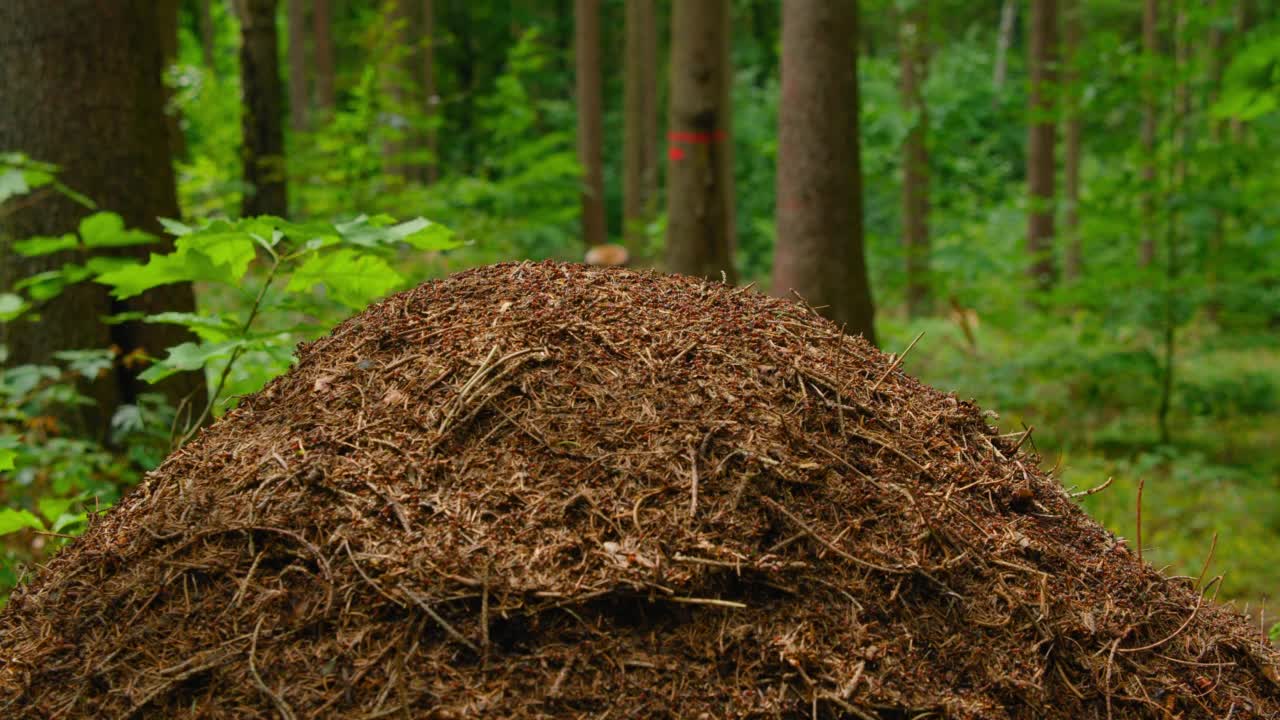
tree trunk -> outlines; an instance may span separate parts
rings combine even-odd
[[[169,68],[177,62],[179,49],[179,0],[157,0],[156,7],[163,59],[161,75],[164,88],[166,125],[171,157],[182,158],[186,156],[186,145],[180,117],[177,108],[173,106],[173,92],[167,78]]]
[[[1157,119],[1157,97],[1155,67],[1159,51],[1157,35],[1157,0],[1144,0],[1143,24],[1143,66],[1142,79],[1143,117],[1141,132],[1141,147],[1143,162],[1141,172],[1141,216],[1140,265],[1147,266],[1154,262],[1156,249],[1155,232],[1155,197],[1156,193],[1155,142]]]
[[[1001,20],[997,40],[996,56],[993,73],[993,85],[998,90],[1002,90],[1006,80],[1007,72],[1007,60],[1008,52],[1011,42],[1016,20],[1017,4],[1014,0],[1004,0],[1001,13]]]
[[[1082,18],[1083,8],[1081,0],[1065,0],[1065,32],[1066,60],[1064,85],[1066,106],[1064,174],[1065,214],[1064,220],[1065,248],[1064,274],[1067,280],[1075,280],[1080,277],[1083,265],[1082,241],[1079,230],[1079,204],[1082,120],[1080,113],[1080,105],[1082,94],[1080,85],[1079,52],[1082,30]]]
[[[631,0],[626,7],[624,142],[624,221],[627,243],[633,257],[639,257],[643,251],[646,226],[651,218],[654,205],[656,166],[656,138],[657,102],[655,61],[657,52],[656,11],[654,0]]]
[[[213,18],[212,9],[213,0],[199,0],[200,20],[200,30],[204,63],[210,73],[216,77],[216,61],[215,57],[216,29]]]
[[[168,143],[154,140],[166,136],[161,33],[138,31],[161,25],[156,4],[150,0],[118,0],[109,4],[88,0],[69,0],[55,5],[39,0],[6,0],[0,3],[0,108],[0,147],[62,166],[61,181],[92,198],[100,207],[119,213],[127,225],[161,233],[156,217],[179,217]],[[82,282],[41,307],[39,321],[0,325],[0,342],[8,346],[10,364],[46,363],[60,350],[118,347],[122,355],[140,350],[153,357],[163,357],[165,349],[192,338],[184,330],[173,325],[134,323],[110,326],[101,322],[100,316],[127,311],[193,311],[194,299],[189,284],[164,285],[129,301],[112,301],[104,286]],[[12,254],[10,242],[36,235],[58,235],[74,231],[88,210],[52,192],[27,208],[0,215],[0,293],[10,289],[17,280],[86,258],[75,251],[32,259]],[[200,408],[203,404],[203,375],[186,372],[152,388],[137,380],[137,371],[119,363],[85,389],[98,404],[80,409],[81,429],[105,436],[113,411],[122,403],[133,402],[139,393],[160,391],[177,404],[185,398]],[[152,245],[118,250],[115,254],[140,258],[173,248],[167,240]]]
[[[305,0],[288,0],[287,7],[289,97],[291,126],[294,131],[305,131],[308,127],[308,115],[310,96],[306,34],[307,21]]]
[[[1054,242],[1055,162],[1056,124],[1054,103],[1057,57],[1057,15],[1056,0],[1031,0],[1029,56],[1031,87],[1029,102],[1029,130],[1027,164],[1029,192],[1029,209],[1027,245],[1031,260],[1029,271],[1034,284],[1039,290],[1048,290],[1055,281]]]
[[[407,123],[403,122],[405,109],[411,104],[412,88],[407,86],[411,73],[403,72],[410,54],[405,49],[411,42],[412,14],[406,0],[386,0],[383,6],[386,21],[392,24],[391,40],[394,52],[386,56],[388,61],[380,70],[383,97],[390,99],[390,105],[383,108],[382,117],[389,120],[394,136],[385,141],[382,148],[385,173],[410,178],[414,172],[404,157],[414,141]]]
[[[926,316],[931,310],[931,286],[929,278],[930,240],[928,226],[929,202],[929,166],[927,146],[928,124],[928,109],[924,101],[922,89],[926,78],[929,59],[928,26],[928,9],[924,0],[918,0],[902,19],[900,31],[900,74],[902,100],[905,110],[916,118],[904,141],[902,158],[903,168],[902,211],[903,238],[906,261],[906,298],[908,314],[912,317]]]
[[[314,46],[315,94],[315,104],[326,115],[332,113],[336,106],[335,79],[335,55],[332,30],[332,15],[331,0],[313,0],[312,13]]]
[[[436,29],[434,4],[433,0],[422,0],[421,8],[422,20],[422,78],[423,100],[428,123],[425,141],[430,158],[424,169],[424,181],[428,184],[435,183],[438,179],[439,170],[438,157],[438,116],[439,99],[437,95],[435,63]]]
[[[1255,19],[1251,0],[1236,0],[1234,12],[1235,29],[1242,43],[1245,37],[1252,27]],[[1239,118],[1231,118],[1230,122],[1232,141],[1239,146],[1244,143],[1247,123]]]
[[[730,86],[729,33],[729,0],[673,0],[671,41],[668,173],[667,177],[668,223],[666,262],[668,271],[736,282],[736,272],[733,261],[734,240]]]
[[[242,26],[241,69],[243,104],[242,118],[244,179],[248,187],[242,205],[242,215],[247,216],[266,214],[281,216],[287,215],[283,126],[283,92],[278,65],[278,44],[276,26],[276,0],[237,0],[238,12]]]
[[[777,238],[774,262],[773,290],[781,296],[794,291],[850,333],[861,334],[874,344],[873,307],[864,256],[857,69],[858,16],[856,3],[795,2],[783,2],[781,78],[777,186]]]
[[[603,132],[600,33],[600,0],[575,0],[574,12],[575,28],[574,50],[576,71],[578,157],[583,169],[582,216],[583,239],[587,247],[603,244],[607,239],[604,199],[603,170]]]

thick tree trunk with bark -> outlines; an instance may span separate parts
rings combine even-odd
[[[875,342],[872,301],[864,257],[857,68],[858,15],[856,3],[796,2],[783,3],[777,197],[777,236],[772,290],[782,296],[794,291],[848,331]]]
[[[163,59],[159,14],[153,0],[119,0],[107,4],[90,0],[69,0],[55,5],[41,0],[6,0],[0,3],[0,134],[0,148],[23,152],[36,159],[60,164],[64,183],[92,198],[100,207],[120,214],[127,225],[161,233],[157,218],[179,216],[168,142],[155,140],[167,136],[162,79]],[[128,301],[112,301],[104,286],[83,282],[41,307],[39,323],[19,322],[0,328],[0,342],[8,346],[10,364],[49,362],[58,350],[118,347],[122,355],[140,350],[153,357],[163,357],[165,349],[192,338],[183,330],[171,325],[134,323],[110,326],[101,322],[101,316],[127,311],[193,311],[195,301],[189,284],[165,286]],[[13,254],[8,243],[28,237],[73,232],[88,210],[52,192],[22,210],[0,211],[0,293],[27,276],[86,259],[80,252],[28,258]],[[83,429],[104,435],[116,406],[133,401],[140,392],[161,391],[176,403],[186,399],[202,407],[204,380],[199,373],[182,374],[154,387],[136,380],[137,371],[118,364],[85,390],[99,405],[82,409]],[[173,246],[160,239],[152,246],[119,249],[117,255],[145,258],[149,252],[164,252]]]
[[[312,13],[314,48],[314,57],[315,105],[325,114],[333,113],[336,103],[335,80],[335,54],[332,30],[332,13],[331,0],[313,0]]]
[[[657,81],[656,69],[657,41],[655,0],[630,0],[626,7],[624,134],[624,223],[627,245],[636,257],[642,252],[644,241],[644,228],[651,218],[655,203],[657,167]]]
[[[242,204],[242,214],[246,216],[265,214],[283,216],[287,214],[283,121],[283,90],[278,64],[278,43],[276,23],[276,0],[236,0],[242,30],[241,71],[243,102],[242,117],[244,178],[248,188]]]
[[[435,9],[433,0],[422,0],[421,5],[422,54],[421,79],[424,108],[428,121],[425,139],[426,147],[430,154],[430,159],[425,166],[423,179],[428,185],[436,182],[439,174],[438,151],[438,132],[437,128],[439,101],[436,80],[435,57],[436,35]]]
[[[1155,229],[1156,175],[1155,140],[1157,121],[1157,92],[1154,66],[1158,59],[1157,12],[1157,0],[1144,0],[1143,13],[1143,69],[1142,78],[1143,116],[1141,132],[1141,149],[1143,161],[1141,172],[1142,193],[1141,198],[1141,214],[1140,265],[1147,266],[1154,261],[1156,249]]]
[[[666,262],[668,271],[736,282],[736,272],[733,261],[734,241],[730,87],[732,78],[729,56],[729,0],[674,0],[672,13],[668,168],[667,177],[668,223]]]
[[[1080,277],[1083,265],[1083,250],[1079,227],[1080,216],[1079,211],[1082,120],[1080,113],[1081,91],[1079,65],[1079,48],[1081,40],[1083,7],[1080,0],[1064,0],[1065,56],[1064,96],[1066,104],[1064,163],[1064,225],[1065,245],[1064,274],[1067,280],[1074,280]]]
[[[584,173],[581,199],[583,240],[587,247],[603,244],[608,240],[604,204],[603,157],[602,63],[600,47],[600,0],[574,0],[574,51],[576,71],[577,133],[578,157]]]
[[[291,127],[296,131],[304,131],[308,128],[309,118],[310,93],[307,42],[307,12],[305,0],[288,0],[287,5],[288,54],[289,104]]]
[[[1027,165],[1029,201],[1027,247],[1031,258],[1029,270],[1034,284],[1041,291],[1050,288],[1055,280],[1054,244],[1056,119],[1054,110],[1056,91],[1058,49],[1056,0],[1031,0],[1029,58],[1031,85],[1029,101],[1029,131]]]
[[[929,216],[929,162],[926,142],[929,128],[928,109],[923,98],[923,85],[927,76],[929,57],[928,30],[928,8],[925,0],[918,0],[902,19],[900,30],[900,77],[902,102],[906,111],[915,116],[915,122],[904,140],[902,159],[903,167],[902,210],[903,240],[906,262],[906,299],[908,314],[912,317],[927,315],[931,309]]]

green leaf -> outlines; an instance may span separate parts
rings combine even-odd
[[[10,293],[0,293],[0,322],[5,322],[13,320],[20,315],[29,307],[21,296]]]
[[[158,220],[164,229],[170,234],[176,237],[187,235],[193,232],[193,228],[181,222],[167,218],[159,218]]]
[[[71,370],[88,379],[95,379],[104,371],[112,367],[115,360],[112,351],[104,349],[96,350],[71,350],[59,351],[54,354],[55,358],[66,363]]]
[[[237,329],[237,324],[233,319],[216,315],[204,315],[195,313],[165,312],[146,316],[143,322],[157,324],[171,324],[182,325],[207,342],[220,342],[229,338]]]
[[[102,273],[96,281],[113,287],[112,295],[120,300],[133,297],[154,287],[175,283],[199,281],[237,286],[256,256],[253,239],[248,233],[225,221],[216,221],[203,228],[177,238],[174,252],[163,255],[153,253],[146,264],[131,264]]]
[[[307,292],[317,284],[325,286],[334,300],[352,309],[361,309],[371,301],[384,295],[404,282],[402,278],[383,258],[361,253],[351,248],[344,248],[335,251],[312,256],[295,271],[287,288],[290,292]]]
[[[154,243],[157,239],[150,234],[137,229],[126,229],[123,219],[117,214],[112,212],[97,212],[83,219],[79,225],[79,233],[86,247],[92,248],[134,246]]]
[[[138,377],[149,383],[156,383],[178,372],[203,369],[209,361],[228,357],[239,347],[246,345],[249,341],[243,338],[229,341],[213,343],[200,343],[186,342],[169,349],[168,357],[155,363]]]
[[[0,203],[1,203],[12,197],[24,195],[30,191],[30,187],[26,181],[23,170],[16,168],[9,168],[0,173]]]
[[[444,226],[422,218],[418,218],[394,226],[388,229],[392,236],[403,241],[418,250],[441,250],[450,249],[458,246],[452,230]]]
[[[61,236],[53,237],[38,236],[13,243],[13,249],[21,255],[29,257],[42,256],[65,250],[78,248],[79,242],[74,234],[66,234]]]
[[[71,526],[80,524],[87,521],[87,513],[65,513],[57,517],[52,524],[50,530],[56,533],[62,533]]]
[[[42,515],[47,519],[52,521],[69,512],[72,505],[78,502],[83,502],[86,496],[81,495],[72,497],[62,497],[46,496],[38,498],[36,502],[37,508]]]
[[[38,516],[24,509],[0,508],[0,536],[10,534],[27,528],[43,530],[44,526]]]
[[[0,448],[0,471],[15,470],[15,460],[17,456],[16,452],[14,450],[5,448]]]
[[[14,285],[14,290],[24,290],[35,302],[42,302],[51,299],[61,293],[65,287],[89,278],[93,272],[82,266],[71,264],[65,264],[61,269],[42,272],[25,278]]]

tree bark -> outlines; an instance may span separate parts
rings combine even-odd
[[[1056,67],[1058,56],[1056,0],[1031,0],[1029,57],[1031,88],[1029,102],[1029,130],[1027,164],[1029,204],[1027,246],[1031,259],[1029,269],[1034,285],[1041,290],[1046,290],[1054,285],[1056,273],[1054,258],[1055,164],[1056,122],[1053,99],[1057,77]]]
[[[1141,198],[1141,214],[1140,265],[1147,266],[1154,262],[1156,249],[1155,230],[1155,197],[1156,193],[1155,142],[1157,119],[1157,97],[1155,67],[1159,52],[1157,30],[1157,0],[1144,0],[1142,29],[1143,33],[1143,66],[1142,79],[1143,117],[1141,131],[1141,149],[1143,161],[1141,172],[1142,193]]]
[[[794,291],[848,331],[875,343],[873,308],[864,255],[857,68],[858,16],[856,2],[828,3],[793,1],[783,3],[777,194],[777,237],[774,262],[773,290],[781,296]]]
[[[315,104],[326,115],[332,113],[336,106],[335,79],[335,55],[332,30],[332,13],[331,0],[313,0],[312,13],[314,46],[315,84]]]
[[[673,0],[671,41],[668,173],[667,178],[668,218],[666,261],[668,271],[736,282],[736,272],[733,261],[734,241],[730,87],[729,32],[729,0]]]
[[[242,214],[246,216],[266,214],[284,216],[288,210],[285,178],[283,120],[283,91],[278,65],[278,44],[276,24],[276,0],[237,0],[238,12],[242,26],[241,71],[243,102],[242,118],[244,179],[248,186],[242,205]]]
[[[120,214],[127,225],[161,233],[156,217],[179,217],[168,143],[154,141],[167,135],[161,69],[163,65],[159,14],[152,0],[120,0],[106,4],[92,0],[69,0],[55,5],[39,0],[0,1],[0,108],[0,148],[24,152],[33,158],[61,165],[61,181],[92,198],[100,207]],[[46,363],[60,350],[118,347],[122,355],[140,350],[153,357],[163,357],[165,349],[191,339],[186,331],[173,325],[134,323],[112,326],[101,323],[100,316],[126,311],[193,311],[195,302],[190,284],[160,287],[129,301],[112,301],[104,286],[82,282],[41,307],[39,322],[16,322],[0,327],[0,341],[9,347],[9,364]],[[52,192],[27,208],[0,214],[0,293],[11,288],[19,279],[86,259],[77,251],[29,259],[12,253],[8,243],[25,237],[73,232],[88,210]],[[203,406],[203,376],[186,372],[153,387],[139,381],[135,369],[118,364],[85,388],[98,404],[81,408],[76,420],[82,430],[105,436],[113,412],[120,404],[134,401],[139,393],[160,391],[176,404],[186,398],[198,407]],[[165,252],[173,247],[168,240],[158,240],[154,245],[120,249],[113,254],[143,259],[151,252]]]
[[[1065,35],[1066,59],[1064,83],[1066,107],[1064,173],[1065,215],[1064,219],[1065,249],[1064,272],[1066,279],[1073,280],[1080,278],[1083,266],[1083,254],[1082,241],[1079,230],[1079,207],[1082,122],[1080,108],[1082,94],[1080,85],[1079,48],[1081,40],[1083,7],[1080,0],[1065,0]]]
[[[215,55],[216,33],[212,11],[212,0],[199,0],[200,20],[200,28],[203,58],[206,67],[211,74],[216,76],[216,64]]]
[[[307,41],[306,37],[307,17],[305,0],[288,0],[287,5],[288,55],[289,103],[291,126],[294,131],[305,131],[309,124],[308,112],[311,94],[309,84]]]
[[[1016,21],[1017,7],[1015,0],[1004,0],[1001,13],[1001,19],[997,39],[996,56],[993,73],[993,85],[998,90],[1002,90],[1006,81],[1007,71],[1007,58]]]
[[[603,130],[600,34],[600,0],[575,0],[574,12],[575,30],[574,49],[576,74],[578,157],[584,173],[581,202],[583,239],[587,248],[607,242],[607,232],[604,202],[603,167]]]
[[[929,59],[928,28],[928,6],[923,0],[918,0],[903,16],[900,31],[900,88],[904,109],[916,119],[904,141],[902,158],[903,168],[902,209],[903,239],[906,261],[906,302],[909,316],[918,317],[930,313],[932,301],[929,274],[930,244],[928,220],[929,208],[929,163],[927,145],[929,118],[922,90],[926,78]]]
[[[428,184],[436,183],[439,175],[438,150],[438,115],[439,99],[437,95],[435,64],[436,27],[434,1],[430,0],[422,0],[421,8],[422,22],[422,82],[424,109],[428,120],[425,141],[430,157],[424,169],[424,181]]]
[[[656,12],[654,0],[631,0],[626,7],[624,142],[624,221],[627,245],[633,256],[640,256],[643,250],[646,226],[651,218],[656,191],[657,101],[655,60],[657,55]]]

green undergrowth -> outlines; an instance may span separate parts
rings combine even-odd
[[[999,413],[998,426],[1008,432],[1034,427],[1032,438],[1046,470],[1056,466],[1059,479],[1069,490],[1087,490],[1115,478],[1107,489],[1082,499],[1085,509],[1114,533],[1136,546],[1139,487],[1142,483],[1142,541],[1145,558],[1170,574],[1199,576],[1217,536],[1218,540],[1206,576],[1225,575],[1219,597],[1266,606],[1280,585],[1280,505],[1274,501],[1280,478],[1280,460],[1273,443],[1280,434],[1280,351],[1266,335],[1219,334],[1202,321],[1188,326],[1176,359],[1169,442],[1161,443],[1156,418],[1161,370],[1153,354],[1155,339],[1124,331],[1102,340],[1086,323],[1066,319],[1054,325],[1046,321],[1014,331],[979,323],[970,344],[955,313],[949,318],[907,323],[888,318],[882,325],[885,348],[904,348],[921,331],[926,333],[904,362],[908,370],[924,381]]]

